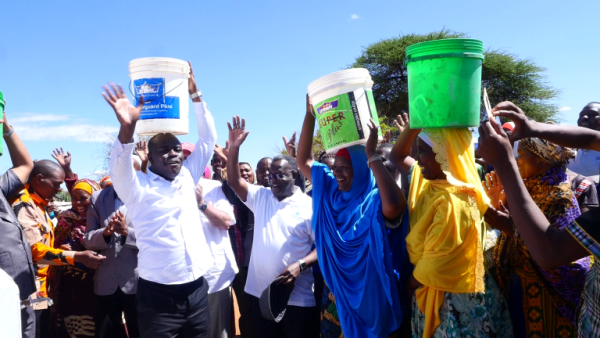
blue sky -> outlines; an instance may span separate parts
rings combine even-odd
[[[103,157],[107,136],[118,131],[118,123],[112,111],[101,96],[101,85],[111,81],[128,85],[128,61],[139,57],[162,56],[192,61],[199,86],[215,118],[221,146],[227,138],[226,122],[234,115],[246,117],[250,135],[242,148],[241,159],[255,163],[261,157],[274,154],[282,145],[281,137],[300,130],[304,114],[307,85],[319,77],[344,68],[359,56],[363,47],[383,39],[410,33],[427,33],[445,28],[466,33],[484,42],[486,48],[502,49],[523,58],[530,58],[547,69],[548,83],[563,91],[556,103],[563,108],[562,120],[573,125],[581,108],[588,102],[600,100],[599,22],[595,15],[600,9],[599,1],[483,1],[253,1],[83,1],[63,0],[59,1],[11,1],[2,4],[0,52],[0,89],[6,94],[8,119],[24,140],[34,159],[50,158],[51,149],[62,147],[73,154],[73,170],[83,176],[90,176],[103,167]],[[195,142],[197,138],[194,118],[190,120],[191,134],[181,137],[182,141]],[[0,170],[10,168],[10,158],[5,155],[0,160]]]

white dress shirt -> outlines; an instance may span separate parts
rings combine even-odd
[[[200,179],[212,155],[216,139],[216,134],[213,118],[204,102],[198,103],[194,102],[199,135],[199,139],[192,154],[185,160],[179,174],[173,181],[169,181],[153,173],[150,168],[147,174],[136,172],[131,164],[134,143],[122,144],[117,137],[111,154],[110,174],[115,190],[127,207],[128,216],[135,225],[136,243],[139,249],[138,260],[138,268],[139,276],[146,280],[162,284],[181,284],[191,282],[203,276],[214,263],[202,229],[195,194],[195,185]]]
[[[212,224],[203,212],[199,210],[200,214],[200,218],[207,242],[212,254],[214,261],[213,265],[204,276],[208,283],[209,288],[208,293],[211,294],[222,290],[230,286],[239,270],[238,269],[232,248],[228,230],[223,230]],[[226,213],[232,220],[229,225],[234,226],[236,223],[233,206],[229,202],[222,190],[222,186],[221,182],[214,180],[203,179],[197,184],[202,186],[205,201],[216,209]]]
[[[306,257],[311,251],[314,239],[311,222],[312,214],[312,199],[295,186],[293,195],[281,201],[276,198],[269,188],[249,184],[246,205],[254,212],[255,223],[253,244],[245,290],[249,294],[259,298],[268,285],[291,264]],[[315,306],[313,287],[314,282],[312,269],[307,269],[299,275],[294,284],[294,288],[287,305],[303,307],[310,307]]]

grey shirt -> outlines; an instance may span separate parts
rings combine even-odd
[[[24,189],[24,185],[13,171],[9,169],[7,172],[0,176],[0,190],[3,192],[0,195],[0,268],[6,272],[15,282],[19,288],[21,300],[27,299],[32,293],[36,292],[35,277],[35,272],[31,253],[31,249],[25,238],[22,226],[18,223],[17,218],[8,200],[18,197],[20,191]]]
[[[135,229],[128,223],[128,236],[124,236],[114,233],[109,237],[104,236],[103,231],[116,211],[120,209],[126,214],[126,209],[118,197],[112,185],[100,191],[94,192],[91,198],[91,203],[87,213],[87,223],[86,232],[83,239],[87,249],[98,251],[107,258],[95,272],[94,285],[94,291],[97,295],[105,296],[114,294],[119,287],[124,294],[136,294],[137,288],[138,274],[137,270],[138,262],[137,258],[138,252],[135,242]]]

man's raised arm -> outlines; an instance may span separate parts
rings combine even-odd
[[[199,94],[200,93],[197,87],[191,63],[189,62],[190,67],[190,76],[188,81],[189,95],[199,93],[192,99],[196,116],[199,138],[195,146],[194,150],[184,162],[184,166],[190,171],[195,183],[198,183],[203,174],[205,169],[209,162],[217,139],[217,135],[214,120],[206,104]]]
[[[248,183],[240,176],[239,161],[239,153],[241,145],[242,145],[249,133],[245,131],[245,119],[242,119],[238,116],[233,118],[233,126],[228,122],[230,150],[227,165],[227,183],[244,203],[247,201],[248,193]]]
[[[110,169],[110,174],[115,190],[124,203],[127,204],[134,202],[136,192],[139,185],[135,171],[132,165],[132,153],[135,146],[133,139],[136,124],[139,119],[144,102],[143,96],[138,106],[134,107],[126,97],[121,86],[110,83],[112,90],[105,86],[102,87],[106,90],[102,94],[106,100],[113,109],[120,124],[120,131],[111,152]]]

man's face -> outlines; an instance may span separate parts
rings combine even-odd
[[[36,175],[36,176],[31,183],[31,186],[35,192],[35,193],[48,202],[54,198],[57,193],[61,191],[61,185],[64,181],[65,177],[64,171],[61,170],[57,170],[50,174],[45,177],[41,174]]]
[[[257,184],[262,186],[264,187],[268,187],[270,186],[269,182],[270,168],[272,160],[270,159],[263,159],[258,163],[256,173],[256,178]]]
[[[600,104],[589,104],[580,112],[578,121],[577,122],[578,126],[600,131]]]
[[[251,184],[255,183],[254,182],[254,174],[251,167],[247,164],[246,165],[245,163],[240,165],[240,176],[247,182]]]
[[[153,145],[150,152],[149,157],[152,164],[152,171],[156,174],[168,180],[172,181],[180,172],[183,161],[183,152],[179,141],[173,134],[161,134],[152,139]]]
[[[214,174],[214,178],[217,179],[221,179],[221,175],[223,167],[222,162],[219,156],[215,154],[214,154],[212,159],[211,162],[211,166]]]
[[[396,169],[395,167],[389,160],[391,150],[392,149],[388,148],[379,147],[376,151],[376,155],[377,154],[384,158],[383,159],[383,163],[386,168],[393,178],[396,173]]]
[[[271,163],[270,170],[270,182],[271,190],[274,196],[280,201],[292,195],[293,194],[294,182],[296,175],[296,171],[292,170],[289,164],[286,160],[278,160]]]

